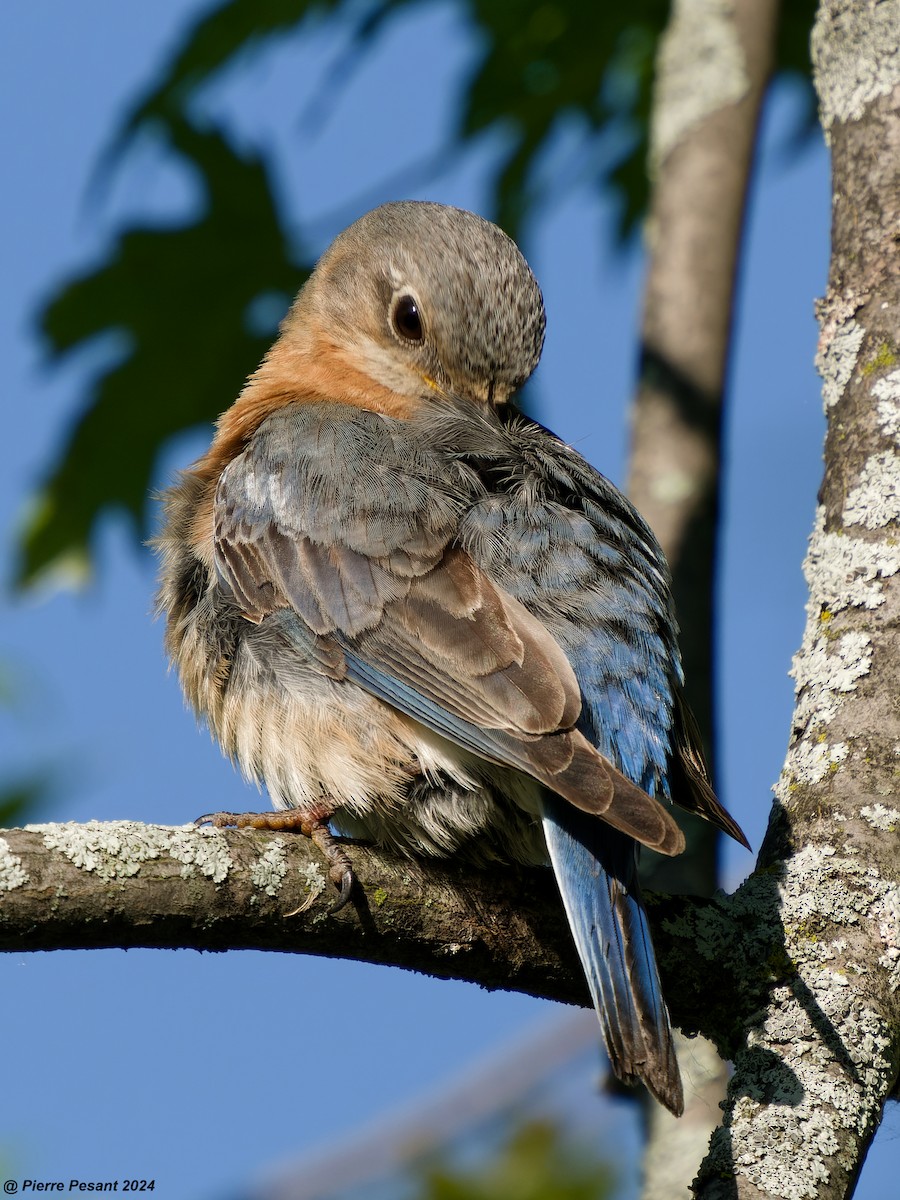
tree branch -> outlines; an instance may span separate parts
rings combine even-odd
[[[334,916],[328,911],[337,893],[326,882],[320,852],[302,836],[245,830],[150,826],[131,822],[32,825],[0,836],[0,951],[128,947],[271,950],[356,959],[589,1007],[587,989],[551,872],[545,869],[500,867],[487,871],[444,862],[413,862],[360,843],[349,846],[359,885],[353,903]],[[733,989],[741,985],[733,970],[746,960],[742,952],[724,953],[735,928],[727,899],[649,898],[667,997],[676,1022],[693,1032],[700,1027],[726,1038],[734,1023]],[[714,998],[691,964],[698,935],[721,965]],[[297,911],[313,893],[315,899],[305,911]]]
[[[0,950],[120,947],[189,947],[208,950],[261,949],[344,957],[410,968],[441,977],[468,979],[487,987],[506,987],[573,1002],[586,1002],[585,990],[549,872],[466,871],[443,864],[423,866],[365,846],[351,848],[359,884],[353,903],[335,916],[328,912],[338,894],[326,880],[324,862],[315,846],[302,836],[243,830],[151,826],[128,822],[32,826],[6,832],[0,845],[0,887],[5,878],[7,891],[0,891]]]

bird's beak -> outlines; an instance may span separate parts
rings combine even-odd
[[[422,379],[429,389],[435,392],[440,396],[447,399],[448,394],[444,388],[435,380],[423,372],[420,373]]]
[[[508,394],[496,395],[496,379],[492,378],[488,381],[487,391],[480,394],[467,395],[453,390],[449,390],[434,379],[423,372],[419,372],[421,378],[428,388],[442,398],[449,401],[458,406],[486,404],[488,408],[501,411],[506,408],[509,398]]]

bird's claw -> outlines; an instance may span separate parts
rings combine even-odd
[[[339,896],[328,910],[329,915],[334,915],[346,906],[351,898],[356,881],[351,861],[343,847],[335,838],[324,819],[309,816],[298,809],[289,809],[284,811],[235,813],[229,812],[216,812],[205,814],[195,819],[194,825],[198,827],[208,824],[216,828],[254,828],[275,831],[296,831],[311,839],[317,845],[329,864],[329,877],[339,891]],[[293,916],[308,910],[319,894],[314,891],[301,906],[288,915]]]
[[[334,872],[331,877],[339,888],[340,894],[338,898],[329,909],[329,915],[334,915],[344,908],[351,898],[356,881],[355,876],[351,867],[347,867],[341,874],[339,880],[334,878]]]
[[[329,863],[329,877],[339,890],[339,896],[329,909],[329,914],[333,915],[341,910],[350,900],[355,882],[355,877],[351,861],[345,849],[335,838],[326,824],[322,821],[311,821],[303,830],[317,845]]]

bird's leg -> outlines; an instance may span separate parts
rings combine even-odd
[[[312,820],[301,827],[301,832],[313,840],[329,863],[329,876],[339,890],[339,896],[330,909],[331,914],[336,913],[347,904],[350,899],[355,882],[355,876],[350,858],[340,843],[336,840],[325,822],[320,820]]]
[[[281,811],[233,813],[229,812],[216,812],[203,815],[195,820],[194,825],[209,824],[216,828],[230,827],[264,829],[275,831],[296,831],[311,839],[319,848],[329,865],[329,877],[341,894],[329,910],[332,915],[341,910],[350,899],[355,882],[355,877],[350,857],[328,828],[327,819],[324,815],[311,813],[307,810],[293,808]],[[304,911],[308,902],[296,911]]]

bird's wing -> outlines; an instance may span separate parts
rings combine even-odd
[[[302,623],[302,635],[326,639],[343,651],[348,678],[416,720],[483,758],[527,772],[576,805],[663,853],[678,853],[684,837],[662,805],[629,780],[574,728],[582,706],[578,682],[566,655],[544,625],[495,583],[453,542],[465,497],[450,465],[415,449],[403,435],[402,424],[338,406],[298,406],[270,418],[221,476],[215,502],[215,552],[218,574],[250,621],[287,609]]]
[[[675,721],[673,733],[673,750],[671,768],[671,789],[674,802],[708,821],[750,850],[748,839],[740,827],[719,801],[712,787],[703,749],[702,738],[697,722],[680,689],[675,694]]]
[[[537,423],[518,413],[498,436],[510,438],[513,454],[525,460],[530,476],[520,498],[487,496],[466,514],[464,536],[477,561],[516,595],[529,595],[537,576],[548,598],[546,625],[574,666],[584,702],[579,725],[589,740],[650,793],[668,795],[677,805],[706,819],[746,846],[745,834],[716,798],[706,768],[699,730],[683,695],[676,623],[666,562],[653,534],[629,501],[587,462]],[[520,548],[521,567],[504,571],[499,561],[503,553],[492,536],[498,521]],[[472,456],[489,441],[489,430],[479,428]],[[471,419],[453,435],[473,437]]]

